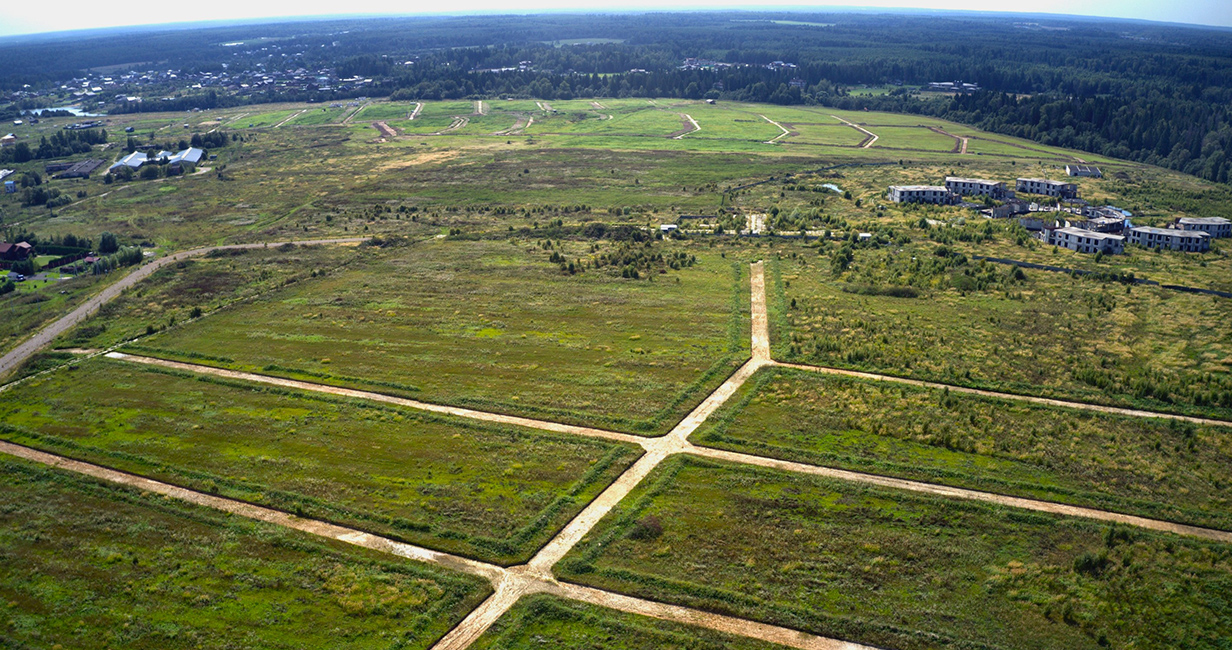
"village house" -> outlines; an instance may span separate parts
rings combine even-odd
[[[1073,177],[1085,177],[1102,178],[1102,172],[1098,167],[1087,165],[1080,165],[1075,164],[1071,165],[1065,165],[1066,174]]]
[[[25,241],[17,243],[0,243],[0,259],[7,261],[18,261],[27,259],[33,252],[33,246]]]

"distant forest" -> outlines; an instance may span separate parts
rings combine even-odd
[[[132,31],[0,40],[0,89],[7,92],[71,79],[87,69],[141,63],[135,69],[175,69],[189,72],[279,70],[298,67],[373,78],[376,86],[353,92],[293,89],[228,92],[218,89],[158,88],[174,101],[111,107],[112,111],[202,108],[281,100],[327,100],[362,94],[386,94],[396,99],[628,97],[712,98],[927,114],[1045,143],[1155,164],[1227,184],[1232,167],[1232,31],[1137,22],[966,14],[780,13],[724,13],[502,16],[315,21],[177,30],[148,28]],[[957,97],[912,94],[911,90],[931,81],[978,82],[982,91]],[[850,91],[859,84],[892,85],[892,93],[855,97]],[[689,57],[745,66],[681,69]],[[796,68],[764,68],[774,60],[794,64]],[[530,61],[529,70],[490,71],[517,66]]]

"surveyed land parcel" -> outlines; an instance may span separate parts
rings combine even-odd
[[[1217,647],[1216,639],[1227,636],[1232,552],[1226,545],[1107,527],[1081,520],[1035,514],[741,466],[725,465],[682,456],[665,462],[598,525],[556,568],[564,579],[638,596],[748,617],[872,646],[910,650],[943,646],[1012,649],[1067,649],[1133,645]]]
[[[1231,486],[1222,474],[1232,461],[1231,429],[1052,407],[782,368],[765,370],[751,381],[693,438],[697,444],[804,462],[1092,507],[1227,530],[1232,529],[1228,508]]]
[[[491,591],[483,580],[407,561],[393,562],[377,553],[246,520],[6,457],[0,464],[0,639],[17,647],[130,648],[146,650],[186,648],[217,650],[242,646],[282,649],[317,647],[359,649],[396,647],[424,649],[452,626]]]
[[[395,394],[421,400],[642,433],[665,432],[747,358],[747,272],[719,256],[699,252],[697,265],[657,276],[656,281],[629,283],[597,270],[569,276],[524,243],[439,241],[413,246],[386,257],[358,262],[340,272],[311,280],[148,339],[130,349],[150,354]]]
[[[75,370],[49,374],[7,391],[0,412],[0,438],[183,486],[367,530],[429,547],[504,563],[526,558],[638,456],[637,449],[607,442],[497,426],[363,402],[244,384],[100,358],[81,363]]]

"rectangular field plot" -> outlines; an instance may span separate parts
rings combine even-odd
[[[241,118],[229,126],[233,128],[256,128],[271,127],[283,122],[288,118],[301,112],[302,109],[291,109],[254,114]]]
[[[633,448],[590,439],[480,423],[361,401],[252,385],[106,359],[94,359],[73,370],[48,374],[7,392],[0,408],[0,437],[188,487],[351,526],[426,546],[503,563],[524,560],[638,456]]]
[[[699,123],[700,130],[685,137],[730,138],[752,140],[763,142],[781,135],[782,131],[754,111],[732,110],[720,105],[699,104],[691,106],[680,107],[680,112],[689,114]]]
[[[366,121],[383,120],[406,120],[414,110],[415,102],[378,102],[368,104],[357,114],[354,120]]]
[[[781,122],[788,129],[794,134],[779,141],[788,144],[800,144],[823,145],[854,147],[859,145],[869,136],[849,126],[839,123],[830,124]]]
[[[666,431],[748,357],[747,274],[731,262],[698,250],[696,265],[638,280],[623,279],[611,266],[570,275],[531,242],[437,241],[402,249],[298,285],[149,338],[132,351],[401,395],[423,400],[588,425],[648,433]],[[577,242],[564,253],[572,262],[590,255],[589,243]],[[632,255],[631,249],[606,243],[601,254]]]
[[[613,116],[611,120],[594,118],[559,126],[554,132],[615,136],[628,136],[662,138],[682,130],[687,122],[675,111],[663,110],[647,105],[643,107],[634,107],[605,112]]]
[[[921,127],[873,126],[864,127],[877,135],[878,139],[871,148],[908,149],[942,152],[954,151],[958,143],[955,138]]]
[[[287,122],[287,126],[312,126],[336,123],[340,121],[347,113],[351,109],[343,108],[312,107],[306,112],[299,115]]]
[[[1232,546],[1074,519],[856,485],[681,456],[667,461],[600,523],[556,568],[563,579],[657,600],[746,617],[845,640],[901,650],[952,647],[1016,650],[1095,650],[1102,647],[1216,647],[1232,633]]]
[[[546,647],[555,650],[693,650],[782,650],[782,646],[712,631],[704,628],[679,624],[627,613],[543,594],[525,596],[471,646],[475,650],[539,650]]]
[[[804,269],[795,261],[778,263],[784,288],[771,301],[773,338],[783,360],[868,371],[1023,394],[1232,419],[1232,378],[1226,370],[1232,359],[1232,301],[1148,287],[1131,287],[1030,269],[1014,280],[1012,267],[975,262],[949,268],[935,253],[942,249],[930,244],[911,247],[901,255],[889,250],[859,250],[855,255],[854,270],[832,280],[829,269]]]
[[[313,272],[339,268],[360,255],[357,248],[350,246],[316,245],[312,246],[283,246],[274,248],[221,250],[198,258],[186,260],[159,270],[149,278],[102,307],[97,314],[83,322],[57,342],[63,347],[106,348],[143,335],[149,326],[162,327],[191,318],[196,308],[206,313],[277,288],[310,278]],[[0,298],[0,315],[5,301]]]
[[[773,369],[756,376],[694,438],[695,443],[797,461],[1074,504],[1155,518],[1232,530],[1232,516],[1227,507],[1232,491],[1221,469],[1232,466],[1232,428],[1208,427],[1050,407],[788,369]]]
[[[254,648],[285,650],[309,647],[359,649],[391,647],[425,649],[454,625],[491,591],[484,581],[273,526],[226,515],[201,507],[95,481],[4,456],[0,458],[0,616],[5,628],[0,634],[6,647],[97,649],[120,648],[151,650]]]

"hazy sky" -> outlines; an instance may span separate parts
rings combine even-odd
[[[413,0],[353,0],[343,3],[327,0],[212,0],[201,2],[181,2],[162,0],[128,0],[108,4],[62,1],[48,5],[37,2],[8,2],[0,14],[0,35],[7,35],[139,24],[151,24],[207,20],[330,15],[345,12],[349,14],[446,14],[467,11],[498,12],[521,12],[547,10],[595,11],[742,8],[771,7],[771,3],[756,4],[745,0],[564,0],[473,0],[456,4]],[[939,9],[1068,14],[1130,18],[1232,27],[1232,0],[833,0],[810,3],[805,0],[771,0],[774,7],[823,8],[841,5],[852,7]]]

